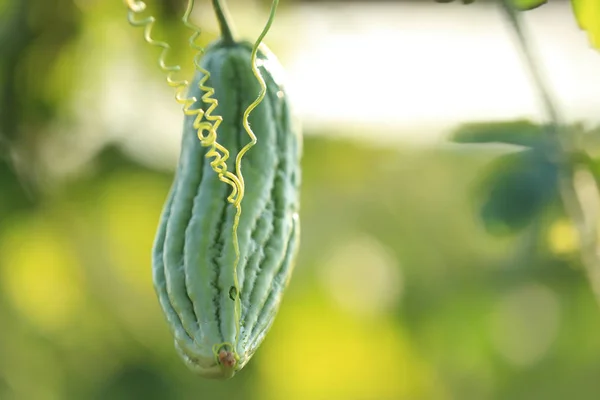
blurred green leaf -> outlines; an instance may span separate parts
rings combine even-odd
[[[525,11],[531,10],[539,7],[547,3],[547,0],[513,0],[513,4],[518,10]]]
[[[483,195],[483,203],[480,210],[480,214],[487,229],[492,233],[511,233],[522,229],[531,223],[544,209],[549,204],[557,198],[557,188],[558,170],[556,165],[548,161],[540,151],[534,150],[527,150],[522,152],[506,155],[501,157],[491,165],[478,188],[479,193]]]
[[[534,9],[543,5],[547,3],[547,0],[513,0],[513,4],[516,9],[522,11],[528,11]],[[475,0],[462,0],[462,4],[471,4],[475,2]],[[441,3],[449,3],[455,0],[436,0],[436,2]]]
[[[525,120],[516,120],[518,121],[487,123],[469,123],[463,125],[450,135],[451,140],[457,143],[500,143],[531,147],[536,147],[542,143],[544,138],[542,134],[542,129],[537,125]]]

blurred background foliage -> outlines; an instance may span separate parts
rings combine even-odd
[[[0,0],[0,399],[324,399],[597,399],[600,392],[600,313],[578,257],[578,241],[557,194],[557,170],[547,151],[544,128],[529,121],[466,122],[451,133],[449,142],[432,146],[366,144],[326,131],[306,131],[303,165],[302,246],[294,276],[273,329],[251,363],[231,381],[217,382],[195,377],[179,360],[151,286],[150,251],[160,211],[173,175],[174,160],[162,157],[144,119],[178,138],[180,119],[151,121],[161,107],[177,107],[155,64],[156,53],[142,43],[141,32],[127,26],[125,9],[120,1],[80,0]],[[173,45],[173,60],[191,60],[193,53],[186,46],[189,33],[179,21],[185,4],[179,0],[147,1],[160,21],[160,34]],[[571,133],[588,145],[580,158],[600,178],[600,164],[591,150],[597,149],[599,131],[573,125]],[[123,90],[104,100],[115,106],[107,111],[96,97],[107,80],[123,80]],[[148,97],[156,109],[141,108],[125,92]],[[129,66],[125,54],[133,54],[138,63]],[[207,31],[202,39],[208,43],[216,33]],[[191,74],[191,63],[181,62],[185,73]]]

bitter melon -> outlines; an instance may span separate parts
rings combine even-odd
[[[245,154],[241,162],[244,170],[245,190],[237,233],[240,260],[237,264],[232,234],[236,210],[228,200],[231,187],[223,183],[210,165],[209,148],[202,143],[194,126],[194,115],[185,118],[179,165],[160,220],[153,251],[153,280],[160,304],[172,330],[178,352],[188,367],[206,377],[230,378],[247,363],[263,340],[272,323],[291,275],[299,241],[299,208],[301,133],[292,113],[283,80],[282,67],[272,53],[263,44],[257,52],[257,65],[266,85],[266,96],[249,117],[249,123],[257,139],[255,146]],[[203,85],[213,88],[222,122],[218,128],[219,144],[228,150],[232,161],[249,141],[243,122],[243,113],[259,94],[260,85],[253,73],[251,60],[252,44],[221,39],[208,46],[200,66],[210,74]],[[205,76],[200,69],[190,87],[189,97],[198,99],[192,108],[208,108],[199,85]]]

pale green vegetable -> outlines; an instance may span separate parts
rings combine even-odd
[[[281,65],[265,47],[261,47],[258,56],[260,70],[267,87],[266,96],[249,117],[249,123],[257,138],[257,144],[242,159],[246,187],[238,229],[240,260],[236,269],[236,255],[232,235],[236,209],[227,200],[230,190],[215,174],[206,155],[208,150],[198,139],[193,117],[187,117],[184,126],[182,147],[178,169],[160,224],[154,247],[153,264],[155,288],[174,335],[177,349],[188,366],[199,374],[210,377],[230,377],[244,366],[259,346],[272,323],[293,268],[293,260],[298,247],[299,225],[298,217],[299,203],[301,136],[294,123],[282,80]],[[201,61],[202,67],[211,73],[206,85],[214,89],[219,112],[223,119],[218,130],[219,142],[227,149],[233,160],[249,140],[243,125],[243,113],[258,95],[260,87],[251,69],[251,44],[233,43],[221,40],[210,47]],[[203,94],[197,85],[203,74],[199,72],[191,87],[189,97],[200,99]],[[199,100],[192,108],[203,106]],[[236,313],[236,301],[241,302]]]

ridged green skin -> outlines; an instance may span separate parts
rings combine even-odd
[[[184,124],[181,154],[174,181],[161,217],[153,251],[153,276],[156,293],[174,336],[176,349],[188,367],[203,376],[214,378],[230,378],[247,363],[263,340],[273,321],[291,275],[299,241],[299,206],[301,135],[293,120],[281,75],[282,67],[266,47],[261,47],[258,56],[260,71],[267,85],[267,92],[263,101],[250,115],[249,121],[258,141],[242,159],[242,171],[246,188],[238,231],[241,259],[237,269],[241,300],[241,317],[236,320],[231,289],[234,285],[235,254],[232,239],[232,227],[236,209],[226,201],[232,187],[220,181],[209,164],[212,160],[205,157],[208,149],[202,146],[192,125],[193,117],[187,117]],[[251,45],[247,43],[229,44],[219,41],[209,47],[200,64],[212,74],[206,85],[213,87],[219,104],[214,113],[223,117],[223,122],[218,129],[218,142],[230,151],[229,170],[234,172],[234,161],[238,151],[251,140],[242,125],[243,112],[258,96],[260,87],[251,70]],[[233,367],[222,365],[213,348],[224,343],[232,344],[237,361]],[[204,95],[198,88],[199,74],[190,87],[189,96],[199,99]],[[193,108],[206,107],[199,100]]]

